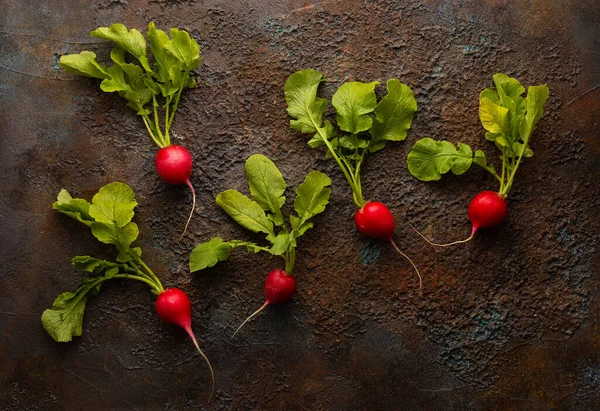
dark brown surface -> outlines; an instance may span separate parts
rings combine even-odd
[[[600,106],[600,7],[594,1],[330,1],[313,4],[302,1],[149,1],[145,0],[57,1],[10,0],[0,3],[0,271],[0,410],[131,409],[308,409],[312,410],[407,409],[600,409],[600,313],[598,267],[600,148],[598,129]],[[308,66],[321,70],[329,81],[321,93],[329,98],[341,81],[398,78],[413,88],[420,106],[408,138],[369,158],[363,174],[365,197],[387,203],[398,218],[397,242],[423,270],[425,295],[420,298],[412,268],[386,244],[365,239],[355,230],[350,190],[334,163],[305,145],[306,137],[289,129],[282,88],[289,73]],[[106,57],[110,47],[87,36],[92,29],[118,22],[143,30],[151,19],[161,28],[182,27],[201,43],[204,63],[199,70],[199,86],[184,95],[173,129],[195,157],[193,181],[199,191],[199,206],[186,239],[176,242],[190,206],[188,189],[164,185],[153,171],[154,148],[140,121],[117,96],[99,92],[97,80],[72,77],[57,67],[58,56],[91,48]],[[60,187],[87,198],[111,181],[126,181],[137,192],[140,244],[165,285],[182,287],[191,294],[195,331],[216,372],[217,394],[210,406],[202,406],[211,384],[207,368],[182,330],[162,324],[153,311],[153,296],[144,286],[116,281],[88,304],[83,336],[68,344],[55,343],[44,331],[38,318],[59,292],[74,289],[83,275],[69,267],[72,255],[112,256],[112,250],[98,244],[82,225],[50,210]],[[322,169],[333,178],[333,193],[329,208],[300,242],[297,268],[298,294],[290,305],[269,308],[232,341],[229,337],[241,320],[262,304],[262,280],[280,261],[236,250],[229,262],[192,276],[186,266],[192,246],[213,236],[251,238],[215,207],[214,196],[228,187],[244,191],[243,162],[253,152],[266,154],[280,166],[290,187],[296,187],[310,169]],[[479,234],[471,243],[447,249],[429,248],[404,222],[403,216],[441,242],[468,235],[466,205],[479,189],[496,188],[493,178],[475,167],[462,177],[448,176],[436,183],[421,183],[408,174],[405,157],[415,140],[427,136],[465,142],[494,156],[494,148],[484,140],[477,113],[479,92],[490,85],[494,72],[507,72],[529,85],[547,83],[552,93],[531,145],[536,155],[522,164],[509,200],[509,220],[500,228]]]

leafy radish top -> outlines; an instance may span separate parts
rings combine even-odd
[[[174,28],[170,30],[171,38],[163,31],[157,29],[152,21],[148,27],[147,36],[153,58],[152,66],[147,54],[147,45],[144,36],[136,29],[127,30],[124,25],[119,23],[106,27],[101,27],[91,32],[91,36],[112,41],[115,45],[111,52],[110,56],[114,64],[109,67],[104,66],[97,62],[95,53],[88,51],[62,56],[59,65],[69,72],[79,75],[102,79],[100,87],[104,92],[116,92],[128,101],[127,106],[136,111],[142,118],[149,134],[155,143],[162,148],[171,145],[169,133],[183,89],[195,87],[195,81],[191,74],[201,63],[199,44],[185,31]],[[164,98],[164,123],[161,129],[158,110],[159,106],[158,97]],[[136,59],[138,64],[128,62],[126,53]]]
[[[51,308],[44,311],[41,318],[43,326],[56,342],[71,342],[72,336],[81,336],[84,311],[88,297],[97,294],[103,282],[115,278],[138,280],[149,285],[154,293],[158,295],[165,291],[160,281],[152,271],[141,259],[142,249],[131,246],[138,236],[138,227],[132,220],[137,203],[133,192],[128,185],[121,183],[111,183],[101,188],[93,198],[91,204],[84,199],[71,197],[67,190],[61,190],[56,201],[53,205],[53,209],[74,218],[89,227],[96,238],[102,243],[114,245],[119,253],[113,262],[88,256],[77,256],[72,259],[73,266],[90,274],[82,283],[75,293],[67,292],[60,294],[53,303]]]
[[[451,171],[455,174],[459,175],[467,171],[473,162],[491,173],[500,183],[499,194],[503,197],[507,196],[512,186],[514,177],[523,157],[531,157],[533,153],[529,146],[531,136],[543,113],[543,106],[549,95],[549,91],[546,85],[528,87],[527,97],[521,97],[525,90],[518,80],[501,73],[493,75],[494,87],[483,90],[480,95],[479,117],[486,132],[484,138],[495,143],[501,154],[502,168],[500,173],[496,172],[494,166],[487,163],[486,156],[482,150],[473,151],[467,144],[459,143],[457,148],[449,141],[437,141],[427,137],[416,142],[407,157],[408,168],[411,174],[422,181],[433,181],[441,179],[441,175]]]
[[[374,89],[380,83],[376,81],[370,83],[350,82],[343,84],[332,97],[332,103],[336,111],[337,131],[329,120],[322,120],[328,104],[326,99],[317,97],[318,86],[324,81],[321,72],[311,69],[297,71],[289,76],[284,88],[288,114],[295,119],[290,121],[291,127],[303,133],[314,134],[307,144],[314,149],[325,145],[328,157],[332,157],[338,164],[352,189],[354,202],[360,209],[368,202],[363,198],[360,176],[360,170],[367,154],[382,150],[388,141],[401,141],[405,139],[417,108],[417,104],[411,89],[396,79],[390,79],[387,83],[388,93],[378,102]]]
[[[302,184],[297,187],[294,208],[297,215],[290,215],[288,225],[283,216],[281,208],[285,202],[284,192],[287,186],[280,171],[271,160],[261,154],[254,154],[247,159],[245,167],[251,198],[233,189],[222,192],[216,197],[216,203],[241,226],[255,233],[263,233],[270,245],[262,246],[251,242],[240,240],[224,241],[221,237],[216,237],[207,242],[197,245],[191,253],[189,265],[192,272],[204,269],[229,258],[231,250],[236,247],[244,246],[251,252],[265,251],[272,255],[281,256],[285,261],[287,273],[291,273],[295,264],[297,239],[313,226],[310,218],[324,211],[329,201],[331,179],[320,171],[313,171],[308,174]]]

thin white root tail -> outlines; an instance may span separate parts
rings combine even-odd
[[[215,378],[213,369],[210,362],[206,356],[200,348],[194,335],[191,329],[192,328],[186,329],[186,330],[191,338],[195,346],[200,354],[205,360],[210,370],[212,381],[212,387],[208,400],[209,404],[214,394],[215,386]]]
[[[417,267],[409,257],[399,249],[393,240],[394,239],[390,239],[390,242],[396,251],[401,255],[408,260],[415,270],[418,276],[419,280],[419,295],[423,296],[423,285],[422,278]]]
[[[186,182],[192,193],[193,197],[193,201],[192,208],[190,212],[189,216],[185,225],[184,230],[180,237],[178,241],[181,241],[187,230],[188,226],[190,222],[195,209],[196,203],[196,196],[194,188],[189,180],[187,178]]]
[[[266,302],[257,310],[246,319],[237,329],[234,333],[231,338],[233,339],[240,329],[250,320],[264,309],[266,308],[269,303],[268,301],[264,301]]]
[[[474,226],[471,233],[471,234],[467,239],[455,241],[450,243],[443,244],[437,243],[432,242],[421,233],[413,226],[409,223],[409,224],[414,231],[428,243],[431,245],[439,247],[446,247],[458,244],[465,243],[473,239],[474,236],[477,230]]]

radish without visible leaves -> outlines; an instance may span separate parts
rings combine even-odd
[[[533,153],[529,146],[531,136],[543,113],[543,107],[549,95],[547,85],[529,86],[526,98],[521,97],[525,90],[518,80],[501,73],[493,75],[494,87],[486,89],[480,93],[479,117],[486,132],[484,138],[495,143],[501,154],[502,168],[500,173],[495,172],[494,165],[488,164],[484,151],[478,150],[474,153],[468,145],[459,142],[456,148],[453,143],[425,138],[416,142],[407,157],[408,169],[412,175],[423,181],[438,181],[442,175],[450,171],[457,175],[464,174],[474,162],[488,171],[500,182],[499,192],[483,191],[474,197],[468,208],[468,215],[472,225],[471,235],[466,239],[444,244],[433,243],[416,230],[430,244],[438,246],[447,246],[466,242],[471,240],[479,228],[494,228],[501,224],[508,215],[506,199],[512,186],[516,172],[520,165],[523,157],[531,157]]]
[[[147,54],[147,45],[144,36],[136,29],[127,30],[124,25],[119,23],[106,27],[101,27],[91,32],[91,36],[112,41],[115,45],[110,56],[114,64],[109,67],[102,66],[96,60],[96,55],[89,51],[62,56],[59,65],[70,73],[102,79],[100,87],[104,92],[116,92],[128,101],[127,106],[136,111],[140,115],[151,138],[161,149],[155,157],[155,163],[158,174],[169,184],[187,184],[193,194],[193,205],[181,237],[185,234],[195,207],[195,192],[189,180],[191,173],[191,156],[185,148],[171,144],[169,132],[184,89],[194,87],[196,83],[191,73],[201,64],[199,44],[185,31],[172,28],[170,32],[171,38],[163,31],[157,29],[152,21],[148,27],[147,37],[154,64],[151,67]],[[164,117],[163,126],[159,120],[159,110],[162,106]],[[130,63],[126,56],[126,51],[128,56],[134,57],[139,64]],[[159,104],[158,98],[164,99],[164,104]]]
[[[336,123],[341,132],[337,132],[329,120],[323,120],[328,100],[317,97],[318,86],[324,81],[322,73],[308,68],[289,75],[284,88],[288,114],[294,119],[290,121],[291,127],[303,133],[308,133],[313,136],[307,143],[312,148],[324,147],[327,149],[327,157],[331,157],[337,162],[352,190],[354,202],[359,209],[355,214],[355,223],[360,232],[370,237],[378,238],[390,242],[395,250],[409,261],[419,277],[419,290],[422,294],[422,280],[418,269],[409,257],[398,248],[393,239],[395,221],[390,211],[383,203],[367,201],[363,198],[360,174],[361,168],[368,153],[373,153],[384,148],[388,141],[401,141],[405,139],[418,105],[411,89],[396,79],[390,79],[387,83],[388,93],[378,102],[374,91],[379,82],[364,83],[360,82],[347,82],[336,91],[332,98],[332,104],[336,111]]]
[[[297,241],[313,224],[309,219],[324,211],[331,193],[329,187],[331,182],[328,176],[318,171],[313,171],[308,174],[302,184],[297,188],[293,207],[297,214],[289,217],[289,225],[285,222],[281,208],[285,202],[284,192],[287,186],[280,172],[273,162],[263,155],[255,154],[248,158],[245,167],[251,195],[251,199],[237,190],[226,190],[217,196],[216,203],[239,224],[252,232],[265,234],[270,246],[263,246],[250,242],[238,240],[223,241],[219,236],[195,247],[190,256],[190,268],[192,272],[215,266],[220,261],[227,260],[233,248],[245,246],[248,251],[256,253],[262,251],[272,255],[281,256],[285,262],[285,270],[275,269],[268,274],[264,282],[265,303],[242,323],[233,335],[237,333],[241,327],[270,304],[288,302],[293,296],[296,290],[296,280],[291,274],[295,265]]]
[[[191,304],[185,292],[176,288],[164,289],[159,279],[141,258],[142,249],[130,246],[138,237],[138,227],[132,220],[137,203],[133,192],[128,185],[121,183],[111,183],[101,188],[90,203],[83,199],[73,198],[64,188],[59,194],[57,200],[53,205],[54,209],[71,217],[90,227],[93,235],[102,243],[114,245],[118,251],[117,261],[108,261],[86,256],[77,256],[72,259],[73,266],[91,274],[82,284],[75,293],[68,292],[60,294],[53,303],[51,308],[44,311],[41,318],[42,324],[51,337],[58,342],[70,342],[73,336],[81,336],[85,307],[89,296],[97,293],[104,282],[113,279],[127,279],[140,281],[150,286],[153,293],[157,295],[155,310],[160,318],[166,323],[179,325],[187,332],[201,356],[205,359],[210,369],[212,380],[212,388],[209,398],[209,402],[214,390],[215,380],[211,364],[200,348],[192,331],[191,324]]]

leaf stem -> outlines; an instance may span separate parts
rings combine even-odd
[[[165,147],[163,143],[157,139],[157,138],[154,134],[150,126],[151,123],[147,114],[143,114],[142,117],[147,130],[149,134],[152,139],[160,148],[164,148]]]
[[[142,266],[148,273],[154,281],[157,287],[157,289],[161,294],[164,290],[164,289],[161,282],[158,278],[148,266],[142,260],[138,258],[139,262]]]
[[[344,164],[340,159],[322,131],[322,130],[316,123],[307,106],[307,112],[311,122],[327,147],[332,156],[338,164],[351,187],[353,192],[353,198],[355,203],[360,209],[364,204],[364,199],[362,204],[356,196],[357,187],[352,177],[348,172]],[[362,195],[359,196],[362,197]]]
[[[157,285],[150,280],[146,278],[140,276],[127,274],[117,274],[112,277],[111,278],[119,278],[135,280],[141,281],[147,284],[154,290],[156,294],[159,294],[164,291],[164,290],[161,285],[159,289]],[[103,281],[110,279],[110,278],[104,278]]]
[[[158,139],[160,139],[163,144],[163,145],[167,145],[162,133],[160,128],[160,124],[158,116],[158,112],[157,110],[158,104],[155,95],[152,96],[153,102],[153,109],[155,126],[158,133]]]

